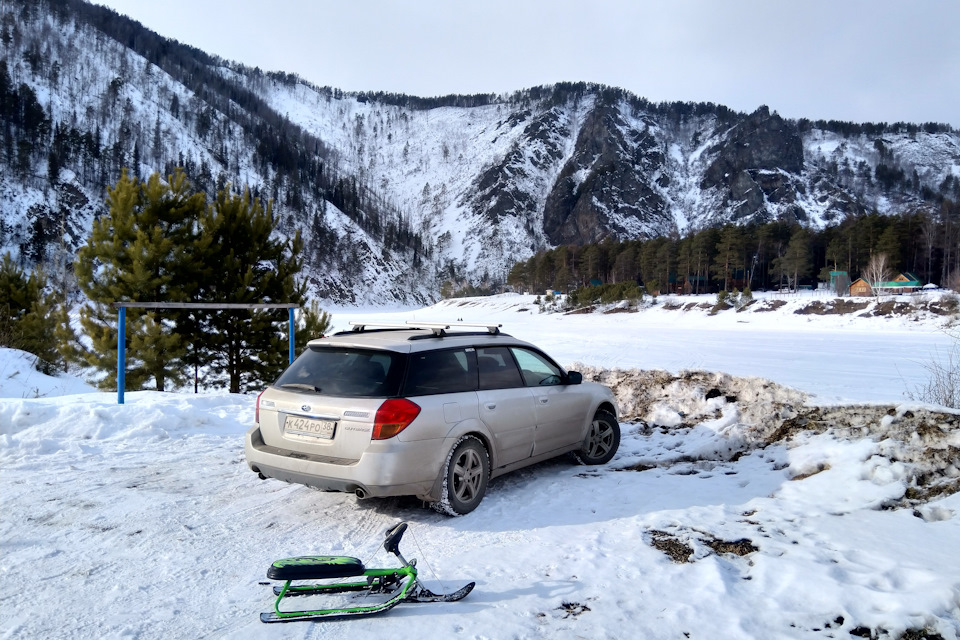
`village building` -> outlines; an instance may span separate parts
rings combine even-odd
[[[915,275],[909,272],[903,272],[891,281],[881,282],[872,285],[862,278],[859,278],[850,285],[850,296],[892,295],[896,295],[915,292],[922,289],[922,283]]]

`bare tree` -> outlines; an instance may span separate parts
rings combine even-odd
[[[886,254],[881,253],[871,256],[866,268],[863,273],[863,277],[871,287],[872,291],[875,296],[879,296],[881,291],[879,285],[890,280],[890,268]]]
[[[930,361],[921,365],[928,372],[928,378],[926,382],[915,386],[913,390],[907,390],[906,395],[912,400],[932,403],[955,409],[960,407],[960,335],[955,331],[945,330],[945,333],[953,339],[953,343],[946,354],[936,351],[932,355]]]

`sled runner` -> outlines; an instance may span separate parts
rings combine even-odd
[[[271,565],[267,573],[267,578],[284,581],[284,585],[273,587],[276,598],[273,611],[260,614],[261,621],[266,623],[305,620],[317,620],[376,614],[386,611],[403,602],[453,602],[466,597],[476,584],[472,582],[450,594],[436,594],[424,587],[417,578],[416,560],[407,561],[399,551],[399,543],[407,527],[407,523],[401,523],[387,531],[383,547],[398,558],[403,566],[394,568],[366,568],[360,559],[347,556],[303,556],[278,560]],[[290,597],[337,594],[355,592],[358,604],[311,610],[281,611],[281,603]],[[342,578],[359,578],[354,581],[302,584],[292,585],[294,581],[332,580]],[[362,604],[362,599],[374,594],[387,598],[370,604]]]

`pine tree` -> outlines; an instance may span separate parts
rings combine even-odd
[[[331,324],[331,316],[325,311],[321,310],[318,301],[314,300],[301,309],[295,330],[295,352],[299,353],[306,348],[306,344],[311,340],[322,337],[329,331]]]
[[[784,274],[793,288],[797,287],[800,278],[808,275],[813,267],[810,257],[810,240],[808,231],[800,226],[792,235],[783,256],[776,258],[773,262],[774,268]]]
[[[43,272],[39,270],[27,275],[15,264],[9,253],[5,253],[0,264],[0,345],[29,352],[37,357],[36,369],[49,374],[64,368],[64,360],[58,351],[56,333],[59,314],[52,297],[44,293],[46,278]]]
[[[271,236],[275,226],[271,203],[264,208],[258,198],[252,198],[248,189],[241,195],[233,195],[228,188],[218,192],[216,200],[201,217],[199,236],[192,252],[203,262],[217,267],[216,276],[202,282],[198,293],[204,301],[215,302],[250,303],[287,302],[302,303],[306,286],[294,280],[302,265],[299,256],[302,246],[299,233],[291,241],[283,242]],[[200,328],[197,337],[201,350],[212,355],[214,372],[226,378],[230,392],[236,393],[275,378],[286,365],[287,350],[277,346],[282,339],[285,316],[281,317],[280,310],[237,310],[198,314]]]
[[[887,255],[887,263],[892,269],[896,269],[901,261],[901,241],[897,222],[895,219],[889,221],[888,225],[881,233],[877,243],[877,252]]]
[[[87,363],[107,373],[100,385],[107,387],[114,386],[118,332],[115,312],[106,305],[113,302],[167,302],[187,300],[194,283],[188,278],[190,261],[188,254],[196,220],[202,215],[205,204],[203,195],[194,193],[183,172],[179,170],[164,183],[156,173],[144,183],[124,172],[115,186],[108,191],[109,214],[94,222],[91,236],[78,253],[76,272],[79,286],[90,302],[81,309],[81,323],[94,348],[83,354]],[[146,314],[132,307],[127,314],[126,341],[128,361],[125,381],[128,389],[137,389],[152,377],[158,390],[164,390],[167,379],[176,379],[185,349],[173,329],[157,322],[155,314]]]
[[[743,264],[744,245],[742,229],[735,225],[727,225],[721,230],[719,238],[716,244],[716,255],[713,267],[715,271],[714,279],[723,283],[723,290],[728,290],[734,270]]]
[[[63,362],[64,370],[70,364],[85,362],[82,356],[83,348],[78,337],[71,324],[70,307],[65,298],[61,298],[53,313],[53,317],[55,322],[53,336],[56,343],[58,352]]]

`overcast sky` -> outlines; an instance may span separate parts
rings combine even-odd
[[[318,85],[353,91],[379,90],[425,96],[455,93],[499,93],[562,81],[586,81],[618,86],[654,101],[711,101],[748,113],[764,103],[785,117],[857,121],[947,122],[960,128],[960,0],[941,0],[407,0],[98,0],[161,34],[225,58],[267,70],[291,71]]]

